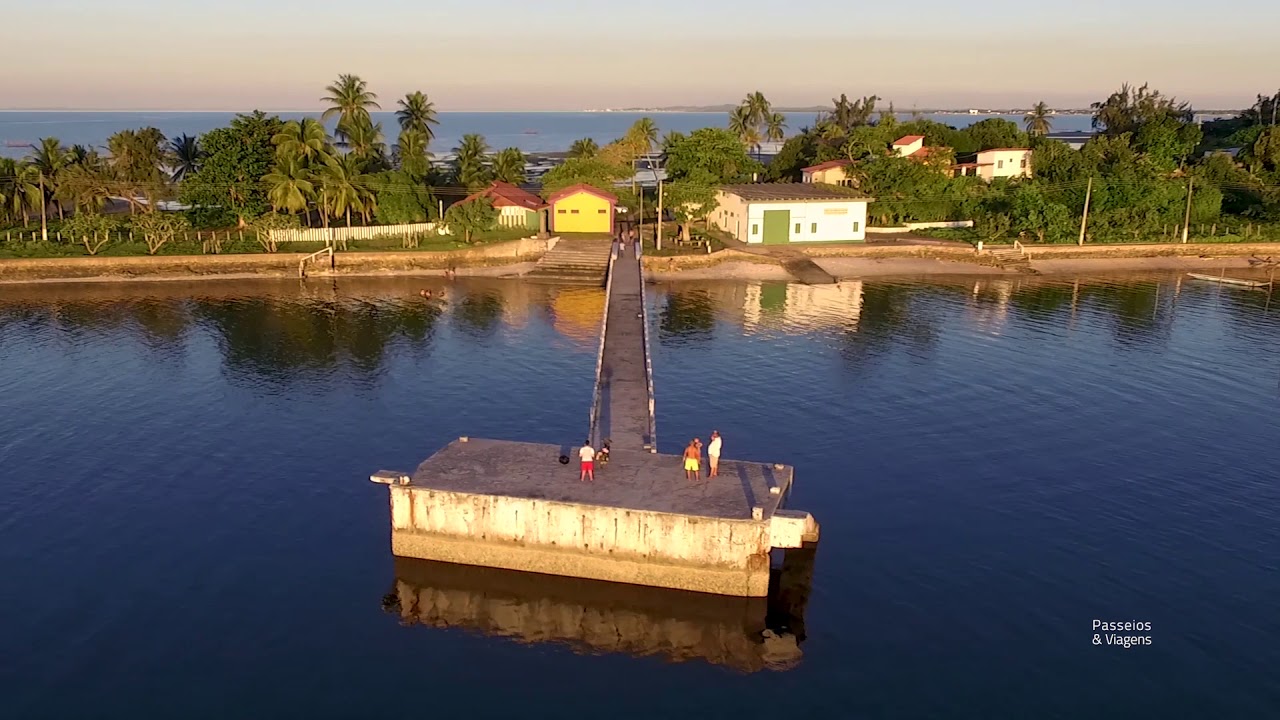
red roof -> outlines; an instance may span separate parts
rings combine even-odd
[[[893,142],[893,146],[903,146],[910,145],[916,142],[925,140],[924,136],[916,135],[908,135],[910,136],[905,136]]]
[[[1032,149],[1028,148],[992,148],[985,150],[979,151],[979,153],[996,152],[1028,152]]]
[[[566,197],[582,192],[607,200],[610,204],[616,204],[618,200],[617,196],[590,185],[580,183],[575,185],[563,188],[553,193],[547,198],[547,202],[552,204]]]
[[[831,160],[812,166],[803,168],[801,172],[815,172],[847,166],[851,163],[847,160]]]
[[[545,207],[543,201],[535,195],[515,185],[501,181],[495,181],[490,186],[467,197],[463,202],[469,201],[479,197],[486,197],[490,198],[495,208],[511,206],[534,210]]]

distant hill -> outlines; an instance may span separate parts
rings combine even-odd
[[[608,110],[614,112],[680,112],[703,113],[727,113],[739,106],[735,104],[719,104],[721,105],[644,107],[624,108],[616,108]],[[965,115],[970,114],[970,108],[957,109],[953,108],[895,108],[896,115],[907,116],[914,114],[950,114]],[[832,108],[830,104],[817,106],[772,106],[774,111],[786,113],[807,113],[830,112]],[[1029,109],[978,109],[977,114],[987,115],[998,114],[1025,114]],[[1092,114],[1088,109],[1058,109],[1054,112],[1059,115]]]

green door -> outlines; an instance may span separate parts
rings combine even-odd
[[[790,215],[789,210],[766,210],[763,214],[763,234],[762,243],[767,244],[785,244],[789,243]]]
[[[540,230],[539,215],[539,211],[527,210],[526,213],[526,220],[525,225],[527,230],[536,232]]]

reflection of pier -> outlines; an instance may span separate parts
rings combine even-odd
[[[746,672],[793,669],[801,660],[805,613],[814,551],[810,548],[787,551],[782,570],[775,571],[768,598],[726,598],[721,596],[400,558],[395,561],[395,583],[384,601],[384,609],[399,615],[404,622],[439,628],[458,628],[528,643],[561,643],[586,653],[619,653],[637,656],[658,655],[675,662],[700,660]]]
[[[818,525],[809,513],[781,509],[793,479],[793,469],[785,465],[722,459],[717,479],[686,480],[681,456],[656,454],[653,391],[641,264],[637,255],[615,249],[611,259],[590,423],[584,434],[598,448],[605,437],[613,440],[608,464],[598,468],[594,482],[580,482],[577,462],[578,437],[559,445],[460,438],[424,461],[414,473],[381,470],[370,479],[390,486],[391,546],[398,556],[734,596],[763,597],[768,592],[771,551],[817,541]]]

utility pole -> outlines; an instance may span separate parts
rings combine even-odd
[[[657,223],[655,249],[660,251],[662,247],[663,215],[663,191],[664,187],[663,183],[660,179],[658,182],[658,219]]]
[[[1080,229],[1078,243],[1082,247],[1085,241],[1087,219],[1091,197],[1092,177],[1090,177],[1088,182],[1084,207]]]
[[[40,176],[41,217],[41,223],[42,241],[47,243],[48,239],[45,198],[45,189],[43,172]]]
[[[1189,223],[1191,210],[1192,193],[1194,178],[1189,176],[1188,180],[1187,201],[1184,222],[1182,232],[1182,243],[1185,244],[1188,242],[1189,230]]]

